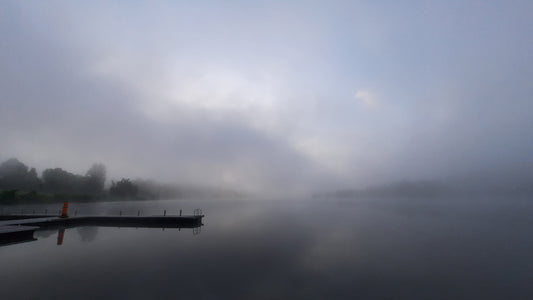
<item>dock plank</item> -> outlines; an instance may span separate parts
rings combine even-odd
[[[26,219],[10,220],[0,221],[0,227],[14,225],[19,225],[30,224],[47,222],[54,221],[55,221],[61,218],[58,217],[49,217],[45,218],[36,218]]]
[[[6,226],[19,225],[28,226],[30,225],[42,227],[66,227],[89,226],[118,227],[151,227],[164,228],[197,227],[203,225],[202,222],[203,215],[191,216],[122,216],[83,216],[64,218],[56,217],[21,219],[0,221],[0,227]]]
[[[0,228],[0,235],[8,233],[22,232],[29,231],[34,231],[40,228],[36,226],[3,226],[1,227]]]

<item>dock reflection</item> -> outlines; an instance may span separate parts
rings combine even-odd
[[[31,230],[27,232],[14,235],[0,235],[0,247],[35,241],[37,241],[38,237],[42,237],[46,238],[50,236],[50,227],[41,231],[48,233],[46,234],[40,235],[40,229]],[[94,240],[98,232],[98,226],[91,227],[86,226],[77,228],[79,234],[80,234],[82,241],[86,241],[90,242]],[[58,227],[56,233],[57,231],[57,245],[63,245],[65,238],[66,234],[65,234],[67,227]],[[197,235],[201,233],[201,228],[202,224],[195,227],[188,227],[182,229],[191,229],[193,235]],[[181,231],[182,227],[174,227],[170,229],[178,229],[178,231]],[[159,228],[166,229],[170,227],[161,227]],[[37,232],[37,237],[34,238],[35,232]],[[152,226],[148,228],[156,228]],[[107,227],[113,227],[111,226],[104,226]]]

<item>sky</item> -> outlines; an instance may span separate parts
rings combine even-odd
[[[295,193],[312,190],[362,187],[398,181],[459,180],[483,175],[504,180],[533,180],[533,1],[120,1],[0,1],[0,160],[16,157],[41,172],[46,168],[59,167],[82,174],[95,162],[106,164],[109,178],[149,178],[166,182],[213,186],[255,192]]]

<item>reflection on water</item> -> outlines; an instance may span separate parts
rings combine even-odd
[[[252,202],[206,201],[200,204],[168,201],[150,202],[151,206],[165,207],[200,206],[206,213],[206,224],[201,235],[193,235],[191,228],[187,230],[83,227],[65,230],[63,245],[57,248],[57,232],[36,232],[37,241],[0,248],[2,293],[8,299],[94,299],[98,298],[159,299],[183,298],[212,299],[496,299],[523,298],[533,292],[530,282],[533,276],[532,205],[519,199],[462,201],[451,199],[447,201],[398,200],[305,202]],[[134,209],[142,209],[145,203],[126,203]]]
[[[49,229],[44,229],[46,230],[41,230],[35,231],[34,236],[34,237],[39,238],[46,238],[51,236],[57,233],[57,230],[53,229],[55,230]]]
[[[80,227],[76,229],[80,236],[82,242],[92,242],[96,237],[98,233],[98,227]]]
[[[75,227],[65,227],[55,225],[57,226],[47,226],[40,229],[36,228],[35,232],[26,231],[30,233],[19,234],[15,236],[2,235],[0,238],[0,246],[10,246],[14,244],[38,240],[34,237],[43,237],[45,238],[57,232],[57,245],[63,245],[67,228],[76,228],[78,233],[81,237],[81,242],[92,242],[98,233],[98,225]],[[198,235],[201,231],[201,226],[204,224],[199,224],[194,226],[190,225],[185,229],[191,229],[194,235]],[[162,227],[170,225],[165,224],[160,227],[163,230],[168,229],[181,231],[182,227]],[[141,226],[141,228],[157,228],[159,227],[153,224],[149,224],[146,226]],[[117,225],[111,225],[107,224],[102,226],[108,227],[119,226]],[[127,223],[127,227],[134,228],[134,227]],[[15,226],[15,228],[19,228]]]

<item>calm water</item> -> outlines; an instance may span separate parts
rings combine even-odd
[[[391,200],[265,201],[188,200],[89,204],[71,204],[71,212],[108,214],[123,213],[136,214],[139,209],[145,214],[183,211],[189,213],[198,206],[206,215],[200,234],[193,234],[193,229],[146,229],[89,227],[66,229],[62,246],[57,245],[57,231],[35,232],[36,241],[0,247],[0,299],[298,299],[531,299],[533,292],[533,206],[528,199],[427,200],[391,199]],[[30,210],[58,210],[60,205],[46,206],[25,206]],[[6,210],[20,210],[22,207],[2,206]]]

